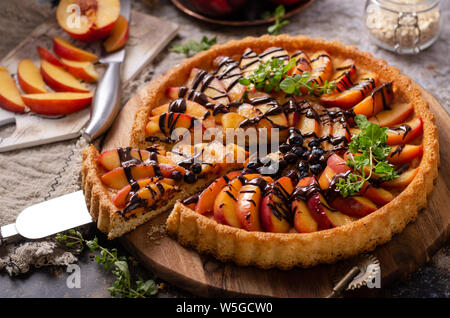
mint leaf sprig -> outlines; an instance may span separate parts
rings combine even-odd
[[[257,69],[247,77],[239,79],[239,83],[245,86],[253,86],[255,89],[269,93],[273,91],[277,92],[281,90],[286,93],[301,96],[305,94],[310,95],[318,96],[331,93],[335,88],[335,83],[327,81],[321,86],[311,80],[310,72],[304,72],[301,74],[287,75],[290,70],[296,66],[296,59],[292,58],[286,65],[284,60],[276,58],[264,63],[260,62]]]
[[[260,16],[264,19],[270,18],[271,17],[275,17],[275,19],[274,24],[269,26],[267,30],[269,34],[274,35],[278,35],[283,27],[291,23],[290,22],[289,20],[284,20],[283,18],[285,14],[285,8],[283,5],[279,5],[272,14],[269,10],[265,12]]]
[[[187,41],[184,43],[179,43],[172,46],[169,50],[180,54],[185,54],[188,58],[191,54],[191,50],[192,52],[193,53],[197,53],[202,51],[207,50],[213,45],[217,43],[217,41],[216,36],[211,37],[210,40],[207,36],[203,36],[200,42],[191,39]]]
[[[99,252],[99,255],[95,256],[95,261],[99,264],[103,266],[106,271],[110,271],[116,278],[112,286],[108,290],[113,297],[121,296],[125,298],[143,298],[154,295],[158,293],[158,285],[152,280],[143,281],[138,279],[133,286],[127,260],[125,256],[118,256],[117,249],[109,249],[99,246],[97,236],[92,240],[85,240],[80,232],[72,229],[65,233],[58,233],[56,236],[56,240],[62,244],[70,248],[78,248],[81,252],[86,245],[91,252]]]
[[[354,156],[349,156],[345,164],[357,172],[349,173],[346,178],[341,178],[337,184],[337,188],[343,197],[351,196],[357,194],[363,187],[366,182],[375,174],[383,180],[392,180],[399,176],[392,165],[387,162],[387,157],[391,149],[386,143],[387,140],[386,127],[381,127],[374,123],[372,123],[363,115],[356,115],[355,121],[361,131],[352,137],[352,141],[349,144],[349,152]],[[366,176],[366,169],[370,172]]]

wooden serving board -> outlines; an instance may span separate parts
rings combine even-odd
[[[0,138],[0,152],[7,151],[74,138],[80,136],[80,131],[90,118],[90,107],[72,114],[63,116],[44,116],[33,113],[16,114],[0,108],[0,127],[14,122],[16,126],[13,133],[5,138]],[[122,70],[122,79],[123,87],[127,86],[135,77],[170,41],[176,34],[179,26],[169,21],[164,20],[132,10],[130,21],[130,36],[126,48],[126,56]],[[28,58],[32,60],[35,65],[40,65],[40,59],[35,46],[42,46],[52,51],[52,40],[55,35],[71,41],[68,35],[58,26],[55,18],[40,25],[24,40],[4,58],[0,62],[0,66],[6,67],[16,80],[17,66],[22,59]],[[101,56],[102,52],[102,47],[100,42],[90,44],[77,42],[77,46]],[[100,64],[95,65],[100,80],[105,68]],[[87,85],[92,92],[95,91],[96,83]]]
[[[308,269],[299,268],[287,271],[275,270],[262,270],[252,267],[240,267],[230,263],[223,263],[211,257],[200,255],[196,251],[183,247],[170,237],[163,236],[156,240],[150,238],[148,234],[155,225],[164,223],[168,212],[154,220],[141,226],[121,239],[121,241],[129,251],[140,259],[142,263],[163,279],[177,286],[200,296],[254,296],[287,297],[323,297],[328,295],[332,290],[337,274],[342,272],[343,261],[330,265],[323,265]],[[434,113],[439,130],[441,150],[440,149],[441,166],[438,179],[426,209],[422,210],[416,222],[409,224],[403,232],[384,245],[378,247],[373,253],[379,259],[381,266],[381,287],[385,287],[396,279],[402,279],[425,264],[433,254],[448,238],[450,229],[450,198],[449,193],[450,167],[447,163],[450,159],[450,148],[445,146],[450,144],[450,117],[444,108],[423,88],[419,87],[424,97],[429,103],[431,109]],[[120,114],[106,139],[103,150],[127,145],[130,128],[134,118],[134,114],[145,94],[145,88],[130,100]]]

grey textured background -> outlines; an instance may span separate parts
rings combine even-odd
[[[431,48],[415,56],[399,56],[381,49],[370,43],[362,18],[365,1],[349,0],[317,0],[308,9],[290,19],[292,23],[282,30],[292,35],[303,34],[312,37],[322,37],[329,40],[338,40],[346,44],[355,45],[361,50],[370,51],[374,56],[384,58],[388,63],[397,67],[432,93],[449,112],[450,108],[450,72],[449,53],[450,45],[449,4],[448,0],[442,1],[442,30],[440,38]],[[76,186],[77,172],[79,168],[79,158],[71,158],[69,166],[66,159],[73,156],[76,140],[55,144],[12,152],[0,155],[0,225],[12,222],[17,214],[26,206],[42,201],[47,197],[60,195],[73,190]],[[50,272],[39,272],[14,280],[0,274],[0,285],[6,286],[0,292],[0,296],[104,296],[111,280],[84,256],[81,261],[82,269],[86,274],[85,290],[70,290],[64,289],[65,274]],[[41,3],[36,0],[18,0],[14,1],[0,1],[0,11],[2,15],[0,22],[0,57],[4,56],[32,30],[46,19],[53,17],[54,13],[48,3]],[[410,277],[407,281],[397,283],[383,291],[383,295],[397,297],[450,297],[450,244],[447,243],[428,264]],[[199,39],[204,35],[217,35],[218,43],[223,43],[231,39],[238,39],[248,35],[258,36],[266,33],[266,26],[239,28],[226,27],[204,23],[193,19],[185,15],[172,6],[168,0],[160,0],[158,5],[151,9],[136,1],[133,6],[142,11],[180,24],[179,37],[174,41],[183,41],[189,38]],[[155,61],[128,90],[126,97],[150,79],[165,72],[171,67],[185,58],[182,54],[170,53],[167,49],[159,55]],[[11,131],[12,127],[0,128],[0,138]],[[180,292],[169,289],[164,296],[177,296]],[[45,293],[41,294],[43,284],[53,288],[44,288]]]

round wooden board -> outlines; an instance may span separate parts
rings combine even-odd
[[[140,259],[142,263],[163,279],[181,288],[200,296],[258,296],[281,297],[324,297],[331,292],[336,275],[342,268],[342,261],[336,264],[318,266],[311,269],[294,269],[289,271],[273,270],[262,270],[252,267],[240,267],[230,263],[223,263],[211,257],[201,255],[193,250],[183,247],[171,238],[164,236],[156,240],[150,238],[148,232],[156,225],[165,223],[166,213],[121,238],[121,241],[129,251]],[[450,159],[450,149],[442,145],[450,145],[450,116],[431,94],[419,87],[435,115],[440,137],[440,155],[442,166],[427,208],[422,211],[415,223],[409,224],[401,234],[397,235],[388,243],[379,247],[373,252],[381,263],[381,287],[386,286],[395,280],[404,278],[425,264],[433,254],[448,238],[450,227],[450,199],[449,192],[450,166],[446,164]],[[129,139],[129,131],[133,122],[135,112],[145,95],[145,86],[124,107],[106,138],[102,149],[109,149],[120,146],[126,146]]]

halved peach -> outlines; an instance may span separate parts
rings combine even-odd
[[[211,116],[209,110],[197,103],[189,100],[184,100],[183,104],[184,103],[186,107],[184,113],[191,116],[196,118],[202,121],[204,127],[207,128],[215,127],[215,120],[213,116]],[[151,111],[152,116],[157,116],[167,112],[171,111],[171,102],[166,104],[162,105],[155,108]],[[181,112],[177,107],[176,112]],[[178,101],[183,99],[177,99]]]
[[[21,96],[24,102],[33,112],[48,115],[58,115],[69,114],[77,111],[89,106],[92,103],[93,93],[58,92],[56,93],[28,94]]]
[[[231,101],[239,101],[242,97],[247,88],[239,83],[239,79],[242,78],[242,73],[239,67],[239,63],[228,57],[224,56],[218,56],[213,62],[213,66],[217,68],[215,75],[222,83]]]
[[[229,173],[225,176],[223,176],[217,179],[204,190],[202,192],[199,196],[199,199],[195,209],[197,213],[204,214],[208,214],[214,212],[214,206],[215,200],[219,193],[221,189],[227,185],[233,178],[237,177],[241,173],[238,171],[234,171]]]
[[[56,14],[58,23],[70,36],[77,40],[91,42],[99,40],[104,38],[110,34],[120,14],[120,4],[119,0],[61,0],[58,6]]]
[[[24,92],[29,94],[38,93],[46,93],[47,91],[45,87],[45,84],[41,75],[38,67],[34,65],[30,59],[24,59],[19,62],[17,76],[18,74],[18,80],[21,87]]]
[[[88,93],[89,89],[71,74],[63,69],[52,64],[42,59],[41,64],[41,73],[43,77],[45,82],[53,89],[58,92],[81,92]]]
[[[291,211],[289,201],[289,199],[294,190],[291,178],[284,176],[276,181],[270,191],[266,194],[262,200],[259,213],[260,213],[260,218],[262,229],[267,232],[284,233],[288,232],[290,229]]]
[[[392,86],[392,82],[388,82],[383,84],[377,88],[373,90],[371,94],[365,98],[355,106],[353,108],[354,113],[357,115],[363,115],[368,118],[373,116],[385,109],[388,109],[392,101],[394,96]]]
[[[42,60],[45,60],[56,66],[63,67],[65,67],[64,66],[60,60],[51,52],[47,49],[40,46],[35,47],[37,48],[38,53]]]
[[[333,71],[333,67],[331,59],[328,53],[321,50],[311,57],[311,72],[309,81],[318,85],[323,85],[327,81],[331,79]]]
[[[132,190],[132,185],[128,185],[123,188],[114,196],[113,201],[116,207],[121,208],[125,207],[128,201],[130,193]],[[154,177],[152,178],[142,179],[137,181],[137,190],[141,189],[149,185],[150,184],[158,182],[163,183],[165,183],[171,185],[175,185],[175,181],[172,179],[162,178],[158,177]]]
[[[395,125],[405,121],[414,111],[413,105],[410,103],[397,103],[392,105],[390,109],[382,111],[369,119],[369,121],[377,124],[382,127],[386,127]]]
[[[17,87],[14,80],[9,74],[7,69],[3,67],[0,67],[0,107],[12,112],[21,113],[25,113],[25,105],[20,95],[19,89]]]
[[[387,141],[387,145],[394,145],[405,144],[413,140],[422,135],[423,131],[423,119],[419,116],[408,122],[397,126],[398,127],[390,127],[386,132],[388,136]]]
[[[61,61],[63,64],[65,69],[70,73],[79,79],[89,83],[92,82],[96,81],[98,77],[98,75],[92,62],[78,61],[73,61],[62,58],[61,57]]]
[[[60,57],[70,60],[77,61],[83,61],[94,62],[98,61],[98,57],[94,54],[85,50],[79,48],[75,46],[69,42],[59,37],[53,37],[53,49],[56,54]]]
[[[378,84],[378,77],[373,74],[364,74],[356,84],[350,88],[339,93],[330,95],[322,95],[320,99],[321,104],[328,107],[339,107],[345,109],[349,109],[354,106],[366,97]]]
[[[112,52],[117,50],[123,47],[126,43],[129,37],[129,26],[128,22],[125,17],[120,16],[115,23],[111,33],[104,43],[105,50],[108,52]]]
[[[411,162],[413,159],[422,156],[423,152],[423,145],[415,145],[407,144],[405,145],[400,145],[392,147],[392,148],[387,158],[388,162],[395,165]]]
[[[411,183],[414,178],[417,174],[419,170],[419,168],[414,168],[416,169],[410,169],[405,172],[404,172],[394,179],[383,183],[383,186],[390,189],[399,189],[404,188]]]
[[[187,86],[197,91],[203,92],[207,96],[224,105],[228,105],[230,101],[226,91],[223,85],[217,78],[203,70],[197,68],[193,68],[190,73],[187,84]]]
[[[214,209],[213,207],[214,218],[218,223],[227,225],[239,228],[241,227],[239,220],[236,213],[236,203],[239,192],[243,185],[240,177],[236,177],[229,182],[226,186],[221,189],[216,198],[214,202]]]
[[[136,165],[126,169],[122,167],[118,167],[102,175],[101,179],[104,184],[111,188],[120,190],[126,186],[130,183],[129,181],[142,179],[156,176],[155,165],[143,165]]]

